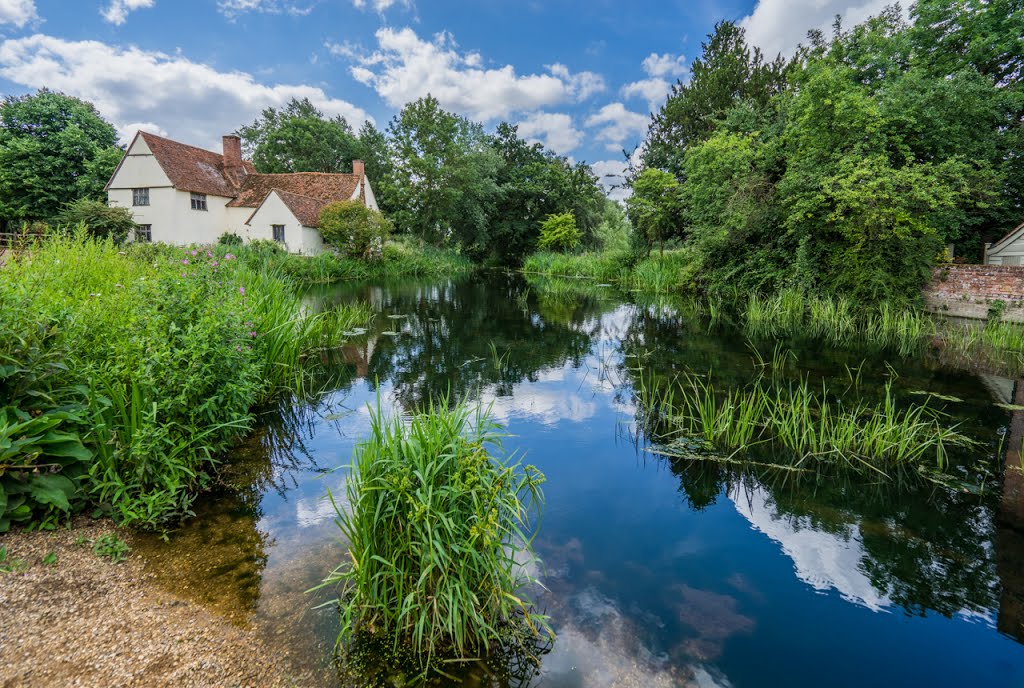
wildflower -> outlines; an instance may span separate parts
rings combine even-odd
[[[257,333],[256,331],[252,331],[249,333],[252,338],[253,338],[257,337]]]
[[[188,265],[190,264],[188,260],[189,259],[182,259],[181,262],[184,265]]]
[[[244,286],[240,286],[242,287],[239,287],[239,293],[244,296],[245,295],[245,291]]]
[[[197,252],[196,250],[192,250],[191,253],[191,254],[194,258],[197,254]]]
[[[235,256],[233,254],[229,253],[225,255],[225,260],[234,260],[235,258]]]
[[[183,271],[181,274],[181,275],[183,278],[186,277],[186,272]]]
[[[213,261],[212,266],[213,267],[215,268],[219,266],[219,264],[217,261]]]

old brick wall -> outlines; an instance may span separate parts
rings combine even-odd
[[[932,281],[924,291],[925,308],[930,312],[951,316],[986,319],[994,301],[1004,302],[1003,320],[1024,322],[1024,266],[958,265],[947,265],[935,269]]]

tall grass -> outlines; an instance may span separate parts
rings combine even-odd
[[[362,631],[392,640],[395,648],[405,644],[424,659],[425,668],[437,657],[449,659],[486,655],[490,649],[511,643],[529,646],[528,637],[550,632],[545,618],[535,613],[522,588],[535,582],[531,569],[536,560],[531,544],[534,535],[531,514],[539,515],[542,497],[539,487],[544,479],[539,471],[506,458],[501,445],[502,431],[485,410],[474,413],[462,403],[451,408],[445,398],[405,422],[401,417],[385,417],[379,402],[372,410],[370,436],[358,445],[346,487],[347,505],[336,505],[338,524],[350,546],[347,560],[325,580],[324,585],[341,585],[339,645]]]
[[[719,392],[712,382],[688,373],[664,385],[646,374],[639,375],[637,394],[646,433],[667,446],[663,450],[671,455],[675,441],[701,438],[719,452],[731,452],[730,459],[747,457],[753,448],[764,445],[759,454],[772,456],[771,461],[787,467],[817,468],[821,465],[836,466],[887,476],[892,469],[901,473],[928,460],[939,470],[946,468],[948,448],[970,446],[972,442],[954,429],[941,426],[938,414],[924,404],[898,408],[890,383],[886,385],[884,398],[879,402],[834,400],[824,387],[816,394],[806,379],[793,383],[770,382],[762,375],[745,388]]]
[[[691,253],[683,248],[662,253],[654,253],[630,265],[630,254],[624,251],[588,252],[577,254],[566,254],[542,251],[529,256],[524,263],[522,270],[526,273],[554,277],[584,278],[616,284],[623,288],[654,293],[671,293],[691,291],[694,285],[695,264]]]
[[[211,480],[216,460],[252,424],[252,408],[285,391],[308,390],[321,348],[340,345],[344,332],[369,318],[367,309],[349,307],[321,314],[306,314],[291,282],[270,271],[256,270],[227,251],[235,247],[181,248],[141,246],[123,252],[111,242],[81,236],[48,238],[0,268],[0,311],[17,307],[31,314],[30,323],[49,323],[61,332],[65,368],[60,384],[87,391],[81,403],[89,410],[88,430],[80,436],[90,453],[88,475],[77,484],[94,503],[123,522],[156,528],[188,512],[194,494]],[[13,321],[0,312],[0,322]]]

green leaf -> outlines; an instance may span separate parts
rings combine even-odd
[[[52,475],[34,475],[29,483],[29,493],[39,504],[51,504],[64,511],[70,511],[69,498],[75,494],[76,488],[73,482],[61,475],[52,474]]]
[[[2,483],[0,483],[0,517],[2,517],[7,508],[8,502],[7,494]]]

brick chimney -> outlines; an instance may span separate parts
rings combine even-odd
[[[243,169],[240,137],[233,135],[226,135],[222,137],[223,154],[223,158],[225,170],[235,172],[242,173]]]
[[[354,160],[352,164],[352,174],[358,176],[364,176],[365,173],[364,168],[364,162],[361,160]]]

